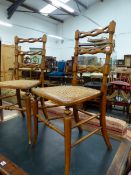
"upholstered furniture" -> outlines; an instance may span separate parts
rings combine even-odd
[[[38,121],[40,121],[58,133],[64,138],[65,156],[65,168],[64,175],[69,175],[70,170],[71,152],[71,148],[72,148],[91,136],[101,130],[103,138],[109,150],[112,148],[107,132],[106,127],[106,122],[105,118],[106,112],[106,103],[107,81],[107,77],[109,73],[110,56],[112,52],[114,45],[113,35],[115,30],[115,22],[111,21],[109,25],[101,29],[97,29],[87,32],[77,30],[75,33],[75,49],[73,63],[73,74],[72,85],[66,86],[59,86],[40,88],[32,88],[32,92],[35,96],[33,103],[34,125],[34,143],[36,143],[38,132]],[[78,62],[78,55],[91,54],[96,54],[101,53],[105,54],[105,62],[103,70],[103,74],[102,85],[100,90],[93,89],[80,86],[77,85],[78,79],[77,80],[78,65],[77,60]],[[45,112],[45,117],[39,114],[37,97],[38,97],[50,100],[60,105],[65,106],[67,110],[64,113],[68,115],[62,117],[64,122],[64,130],[61,130],[51,122],[51,118],[49,117],[45,104],[44,108]],[[81,125],[82,125],[90,121],[95,118],[99,118],[100,123],[100,127],[96,128],[91,132],[78,139],[76,142],[72,143],[71,139],[72,129],[78,128],[79,132],[82,136],[82,129]],[[92,114],[79,108],[80,104],[84,103],[85,101],[92,100],[99,97],[100,99],[100,113],[96,114]],[[86,116],[81,120],[79,119],[79,115],[78,110],[88,116],[87,118]],[[70,110],[68,110],[71,106],[73,110],[73,117],[76,123],[73,123]],[[80,43],[84,37],[87,43]],[[60,118],[57,117],[52,120]],[[102,37],[104,33],[104,38]],[[94,37],[98,36],[98,38]]]
[[[58,60],[57,65],[56,71],[53,71],[48,74],[49,77],[51,77],[64,76],[65,74],[65,66],[66,62],[64,61],[59,61]]]
[[[1,106],[0,107],[0,111],[2,115],[0,116],[1,122],[3,119],[3,109],[8,110],[16,110],[20,111],[23,117],[25,116],[25,112],[27,108],[22,106],[21,101],[21,97],[20,93],[22,89],[25,93],[25,99],[26,105],[30,110],[29,98],[32,86],[33,87],[37,87],[38,85],[43,86],[44,82],[44,74],[45,56],[45,49],[46,39],[46,35],[44,35],[40,38],[27,38],[29,39],[20,38],[16,36],[15,39],[15,56],[14,71],[14,75],[15,79],[10,81],[4,81],[0,82],[0,88],[3,89],[14,89],[16,92],[17,103],[6,106],[3,105],[2,102],[5,98],[9,98],[11,96],[6,94],[3,96],[2,94],[0,97],[0,102]],[[34,69],[39,67],[41,70],[40,78],[36,80],[20,79],[19,77],[21,76],[20,69],[25,67],[26,68]],[[35,42],[42,43],[42,46],[41,51],[38,52],[22,51],[20,45],[26,43],[37,43]],[[40,65],[32,63],[28,64],[21,62],[21,58],[22,59],[24,55],[39,55],[37,54],[41,55],[42,59],[41,58],[41,63]],[[27,119],[28,133],[30,139],[31,137],[31,126],[28,120],[30,117],[31,112],[29,109],[26,114],[27,115]],[[31,142],[29,138],[29,143]]]
[[[1,38],[0,40],[0,66],[1,64]],[[0,81],[1,79],[1,65],[0,67]]]
[[[52,71],[53,72],[48,73],[48,77],[50,82],[50,84],[54,84],[51,82],[56,81],[56,82],[54,83],[59,82],[58,84],[62,84],[62,82],[65,82],[65,70],[66,62],[64,61],[57,61],[56,70]]]
[[[112,91],[112,93],[107,97],[109,102],[110,102],[111,108],[113,107],[111,106],[122,106],[123,108],[123,112],[125,112],[126,111],[129,116],[129,124],[131,121],[130,113],[131,99],[131,71],[123,70],[124,71],[120,70],[118,70],[114,72],[118,75],[117,76],[114,80],[113,79],[110,83]]]

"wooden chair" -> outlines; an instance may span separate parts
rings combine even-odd
[[[17,102],[16,104],[6,105],[2,104],[2,100],[3,102],[5,99],[10,97],[10,94],[9,96],[7,95],[3,96],[2,94],[0,97],[0,102],[1,106],[0,107],[1,117],[1,121],[3,121],[3,109],[8,110],[16,110],[20,111],[23,117],[25,116],[26,107],[22,107],[21,98],[21,91],[22,89],[25,93],[25,97],[26,105],[30,110],[30,102],[29,98],[31,90],[32,87],[36,87],[39,85],[43,86],[44,82],[44,75],[45,57],[45,50],[46,38],[47,40],[46,35],[44,35],[40,38],[27,38],[29,39],[20,38],[16,36],[15,39],[15,56],[14,71],[14,75],[15,79],[10,81],[4,81],[0,82],[0,89],[14,89],[16,92]],[[21,71],[24,69],[32,69],[34,70],[39,68],[40,70],[40,77],[38,80],[20,79]],[[37,43],[42,43],[42,46],[40,51],[33,51],[35,52],[29,51],[22,51],[20,45],[24,44],[24,43],[28,44]],[[41,55],[41,63],[39,64],[32,64],[34,63],[27,64],[23,62],[21,62],[21,57],[26,56],[24,55],[28,56]],[[28,121],[29,117],[31,117],[31,112],[29,109],[27,112],[27,121],[28,133],[29,139],[29,143],[31,142],[30,137],[31,139],[31,126]]]
[[[65,149],[65,170],[64,175],[69,175],[70,170],[71,152],[71,148],[72,148],[92,135],[101,130],[103,138],[108,148],[109,149],[113,148],[112,147],[110,142],[108,136],[106,129],[106,122],[105,118],[106,112],[106,101],[107,81],[107,77],[109,73],[110,69],[109,68],[110,58],[114,45],[113,36],[115,29],[115,23],[113,20],[109,25],[104,28],[100,29],[96,29],[88,32],[81,32],[77,30],[75,33],[75,48],[73,66],[73,74],[72,85],[66,86],[60,86],[40,88],[32,88],[32,92],[35,96],[44,98],[55,102],[60,105],[66,106],[68,108],[72,107],[75,125],[70,115],[70,112],[66,113],[68,117],[63,117],[64,123],[64,131],[61,130],[52,123],[47,114],[46,119],[38,113],[38,101],[36,97],[33,102],[34,124],[34,144],[36,143],[38,132],[38,120],[43,122],[46,125],[64,137]],[[103,78],[102,83],[101,90],[92,89],[80,86],[77,86],[77,71],[78,63],[77,65],[78,55],[89,54],[95,54],[98,53],[102,53],[106,55],[104,68],[103,71]],[[100,127],[79,139],[75,143],[71,143],[71,132],[73,128],[78,128],[79,132],[83,131],[81,125],[97,117],[100,119]],[[100,101],[101,107],[99,114],[92,114],[88,112],[78,108],[79,104],[84,102],[90,100],[97,98],[97,97],[101,97],[101,103]],[[83,44],[78,41],[83,38],[94,37],[102,34],[107,35],[107,38],[92,39],[88,39],[89,43]],[[82,112],[86,115],[90,116],[90,118],[79,119],[78,111]],[[58,117],[52,119],[59,119],[59,115]],[[45,107],[45,113],[47,112]]]

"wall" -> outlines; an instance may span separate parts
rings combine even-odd
[[[59,43],[59,55],[61,58],[68,59],[73,55],[74,49],[74,34],[77,29],[84,31],[87,31],[98,27],[97,25],[91,22],[88,18],[89,17],[95,21],[100,25],[104,27],[105,26],[112,20],[116,20],[116,32],[115,39],[116,41],[115,54],[114,54],[117,59],[123,59],[124,54],[131,54],[131,20],[130,22],[131,16],[130,10],[131,4],[131,0],[104,0],[104,2],[103,3],[99,1],[95,4],[93,5],[86,11],[79,16],[72,19],[72,18],[68,20],[63,24],[58,26],[59,30],[58,34],[65,38],[64,43]],[[86,17],[82,16],[87,16],[87,19]]]
[[[44,32],[48,34],[56,34],[56,24],[52,23],[49,22],[39,18],[33,16],[27,13],[22,13],[18,12],[14,13],[11,19],[9,20],[7,20],[7,14],[6,10],[8,6],[6,6],[0,5],[0,20],[5,21],[14,25],[10,28],[4,26],[0,26],[0,37],[2,41],[2,44],[14,44],[14,36],[16,35],[20,37],[26,38],[33,37],[40,37],[42,36]],[[46,50],[47,50],[46,55],[51,56],[49,55],[57,56],[56,51],[56,40],[48,37]],[[30,45],[25,45],[23,50],[27,50],[27,47]],[[40,47],[40,44],[35,44],[35,47]],[[30,47],[34,47],[33,43],[32,45],[31,43]]]
[[[47,55],[56,56],[59,60],[63,59],[65,60],[70,59],[73,54],[74,50],[74,34],[76,29],[87,31],[98,27],[97,25],[91,22],[88,18],[89,17],[95,21],[102,26],[107,25],[111,20],[115,20],[117,24],[116,29],[116,33],[115,37],[116,41],[115,54],[113,54],[117,56],[117,59],[123,59],[124,54],[131,54],[131,24],[130,20],[131,16],[130,11],[131,4],[131,0],[104,0],[103,3],[99,1],[95,4],[94,4],[86,11],[79,16],[74,18],[71,17],[70,19],[66,20],[64,24],[59,24],[57,25],[41,19],[32,16],[26,13],[20,13],[16,12],[8,22],[15,24],[13,28],[8,28],[0,26],[0,37],[2,38],[2,42],[6,44],[13,44],[14,36],[17,35],[23,37],[40,37],[44,31],[45,33],[58,35],[64,37],[64,42],[52,39],[48,37],[47,48]],[[7,7],[0,5],[0,20],[4,20],[7,21],[7,16],[6,11]],[[28,27],[28,29],[19,26],[15,26],[18,24],[22,26]],[[40,46],[35,46],[38,47]]]

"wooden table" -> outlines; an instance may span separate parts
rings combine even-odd
[[[0,175],[28,175],[24,170],[19,167],[10,160],[1,154],[0,155]]]
[[[129,141],[125,140],[124,140],[122,141],[121,142],[121,143],[115,156],[111,164],[111,165],[108,170],[106,175],[127,175],[128,170],[129,172],[129,167],[131,167],[131,161],[130,163],[131,155],[131,143]]]

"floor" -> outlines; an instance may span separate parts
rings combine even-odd
[[[11,114],[8,110],[5,114],[7,120],[0,124],[0,153],[4,155],[26,171],[30,175],[64,175],[64,147],[63,138],[56,133],[46,127],[41,124],[39,126],[39,134],[38,141],[35,147],[32,147],[28,145],[26,129],[26,120],[21,117],[16,117],[19,113],[12,111]],[[111,138],[111,142],[113,147],[113,151],[108,151],[102,138],[100,135],[94,135],[76,147],[72,149],[71,171],[70,175],[105,175],[117,151],[120,144],[120,141],[112,139]],[[107,115],[114,117],[119,118],[123,120],[128,121],[127,115],[120,110],[111,110],[113,111],[108,110]],[[79,135],[76,129],[73,134],[73,140],[80,136]],[[92,111],[99,109],[94,107],[89,109]],[[58,122],[57,125],[62,129],[62,124]],[[13,119],[9,120],[9,115]],[[85,136],[86,132],[83,133]]]
[[[0,124],[0,153],[7,157],[31,175],[60,175],[64,174],[64,147],[63,138],[56,133],[46,127],[41,124],[39,126],[39,134],[38,141],[35,147],[32,147],[27,144],[26,123],[25,118],[17,117],[13,119]],[[71,175],[105,175],[107,170],[109,167],[120,144],[118,140],[110,139],[113,147],[113,151],[108,151],[102,138],[100,135],[94,135],[87,140],[83,142],[72,150]],[[79,135],[76,129],[73,134],[73,140],[80,136]],[[56,123],[61,129],[62,123]],[[86,132],[82,133],[86,135]]]

